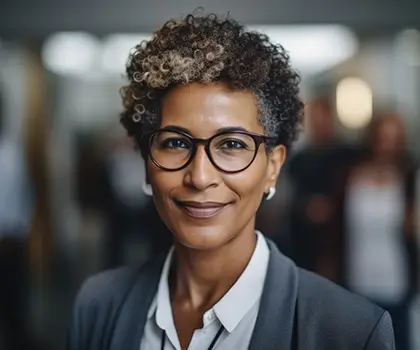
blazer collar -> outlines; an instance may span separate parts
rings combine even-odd
[[[260,306],[249,349],[254,350],[262,349],[267,350],[287,350],[291,348],[298,284],[297,269],[292,261],[279,252],[274,243],[267,239],[270,250],[270,258]],[[165,256],[161,256],[143,269],[129,292],[117,316],[110,346],[110,350],[138,350],[141,342],[149,308],[155,296],[165,258]]]
[[[257,350],[261,349],[268,350],[290,350],[292,346],[292,340],[298,290],[298,275],[296,265],[288,258],[283,255],[272,241],[268,240],[270,251],[270,258],[263,293],[261,299],[259,311],[250,344],[249,350]]]
[[[158,284],[165,257],[163,254],[141,268],[138,276],[132,288],[128,292],[124,302],[121,307],[116,317],[115,324],[111,338],[109,350],[139,350],[147,317],[149,307],[152,302],[157,289]]]

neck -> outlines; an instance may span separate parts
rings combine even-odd
[[[252,227],[246,230],[223,246],[210,251],[206,250],[195,250],[184,246],[178,243],[175,244],[175,266],[171,280],[171,291],[173,302],[179,303],[197,310],[206,310],[210,308],[219,301],[234,284],[243,272],[248,264],[256,247],[256,237],[253,224]]]

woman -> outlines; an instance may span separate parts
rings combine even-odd
[[[391,314],[395,330],[396,346],[399,350],[409,349],[409,321],[408,311],[412,296],[415,294],[418,278],[414,222],[415,202],[415,172],[405,152],[405,131],[401,119],[391,113],[375,119],[368,131],[366,139],[366,150],[356,162],[347,170],[339,192],[338,202],[334,206],[338,211],[334,217],[337,221],[338,231],[333,232],[339,240],[339,244],[329,249],[336,257],[335,266],[340,269],[338,279],[349,289],[379,304]],[[330,237],[329,242],[335,242]]]
[[[386,312],[320,278],[299,269],[277,249],[273,243],[255,230],[255,216],[262,199],[270,199],[275,193],[276,180],[286,157],[286,151],[296,137],[302,113],[302,103],[298,96],[298,75],[290,68],[288,56],[282,47],[271,44],[266,36],[248,31],[231,19],[221,20],[215,16],[199,17],[188,15],[184,20],[168,22],[155,33],[151,41],[140,44],[130,58],[127,68],[129,83],[123,90],[124,110],[121,122],[137,143],[146,163],[147,179],[146,191],[152,194],[158,212],[173,235],[174,245],[167,255],[153,260],[141,268],[125,268],[106,272],[87,281],[77,296],[68,349],[122,349],[126,350],[181,349],[394,349],[390,317]]]

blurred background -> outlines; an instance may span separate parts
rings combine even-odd
[[[74,296],[82,281],[90,274],[125,263],[143,261],[168,247],[171,242],[170,235],[160,221],[149,198],[142,193],[143,163],[117,121],[121,105],[118,90],[123,83],[124,66],[130,50],[167,19],[187,14],[202,5],[205,11],[231,16],[254,29],[263,31],[289,51],[293,64],[302,74],[302,96],[307,106],[305,130],[289,157],[280,178],[276,197],[260,207],[258,228],[275,241],[282,251],[303,267],[316,272],[376,302],[392,313],[399,349],[420,350],[419,254],[420,250],[420,150],[418,137],[420,128],[420,2],[413,0],[311,0],[209,1],[91,0],[87,2],[65,0],[11,1],[0,2],[0,307],[0,349],[62,349]]]

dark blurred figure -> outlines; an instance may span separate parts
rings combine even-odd
[[[22,144],[9,135],[5,129],[4,107],[0,95],[0,348],[8,350],[25,350],[34,348],[29,339],[27,330],[28,312],[25,292],[28,286],[27,282],[28,272],[27,256],[28,236],[31,214],[31,192],[25,160]]]
[[[80,176],[79,193],[83,208],[96,209],[102,217],[105,225],[105,247],[104,258],[105,268],[111,268],[135,261],[139,262],[147,260],[153,255],[164,251],[169,248],[172,242],[172,237],[158,216],[151,198],[144,193],[143,188],[146,178],[144,163],[139,152],[135,150],[131,139],[125,136],[122,128],[118,125],[116,135],[107,135],[107,142],[99,141],[97,147],[106,148],[105,157],[97,157],[87,141],[83,142],[86,146],[81,149],[81,161],[79,168],[82,172]]]
[[[108,240],[107,244],[108,268],[126,263],[125,258],[126,252],[125,248],[127,240],[134,239],[142,245],[136,251],[144,256],[138,258],[145,259],[149,258],[150,250],[150,246],[145,233],[147,226],[146,208],[149,203],[149,199],[143,192],[142,185],[145,180],[145,169],[139,152],[136,152],[132,143],[128,137],[122,137],[117,139],[104,161],[103,170],[105,190],[104,194],[108,196],[103,201],[108,234],[107,236]]]
[[[143,185],[146,181],[145,167],[139,151],[135,149],[131,139],[123,135],[117,138],[103,164],[102,173],[103,195],[102,203],[107,225],[107,267],[110,268],[130,262],[129,260],[139,262],[148,260],[153,255],[166,251],[172,243],[172,237],[158,216],[151,197],[144,193]],[[132,248],[127,251],[126,247]]]
[[[329,266],[325,264],[320,254],[322,238],[330,224],[332,211],[330,199],[334,192],[336,179],[342,168],[350,162],[354,155],[353,149],[337,140],[334,123],[334,115],[330,101],[326,98],[320,97],[308,104],[306,115],[306,126],[309,138],[308,143],[292,157],[287,165],[287,170],[293,189],[290,223],[292,246],[294,259],[298,265],[304,268],[321,274],[327,277],[331,274]]]
[[[405,136],[403,123],[397,116],[388,114],[375,119],[368,131],[366,139],[366,148],[359,159],[344,174],[337,201],[334,206],[337,211],[334,215],[336,226],[326,244],[330,244],[329,251],[325,251],[324,256],[335,256],[330,262],[331,266],[337,267],[337,280],[350,290],[370,299],[389,311],[393,319],[397,350],[409,350],[409,305],[416,291],[418,274],[417,265],[414,216],[415,208],[415,170],[405,150]]]

